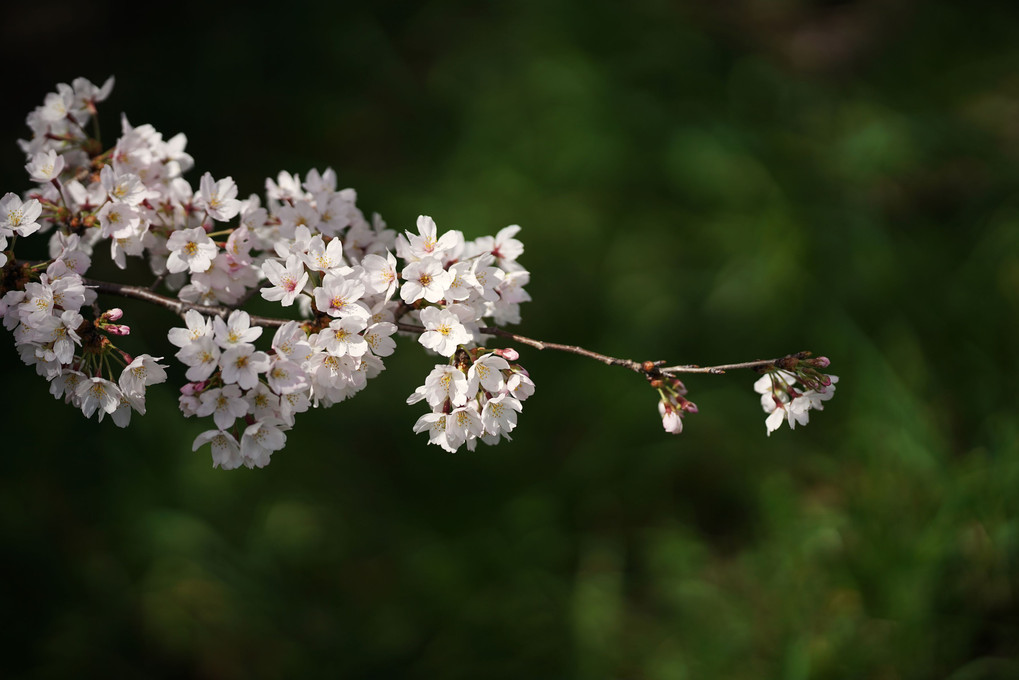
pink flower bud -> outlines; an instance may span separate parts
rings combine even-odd
[[[507,348],[505,349],[497,349],[492,352],[499,356],[500,356],[508,361],[515,361],[519,359],[519,353],[515,349],[511,348]]]
[[[119,308],[114,308],[109,310],[108,310],[102,314],[102,318],[108,321],[116,321],[123,317],[123,311]]]
[[[828,357],[821,356],[810,360],[811,365],[817,368],[825,368],[830,365],[830,361]]]
[[[113,335],[120,336],[125,336],[130,334],[130,327],[126,325],[120,325],[110,324],[105,326],[103,330]]]
[[[198,393],[203,392],[209,381],[203,381],[201,382],[195,382],[187,383],[180,388],[181,394],[185,396],[193,396]]]

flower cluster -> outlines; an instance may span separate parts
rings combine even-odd
[[[515,350],[457,350],[451,364],[437,364],[425,381],[407,400],[408,405],[425,400],[433,410],[418,419],[414,427],[415,432],[429,432],[429,444],[435,444],[453,453],[466,443],[468,450],[474,451],[478,438],[490,445],[498,443],[501,438],[511,439],[509,433],[516,427],[517,415],[522,409],[522,402],[534,392],[534,384],[521,366],[509,363],[519,358]]]
[[[384,368],[383,358],[393,353],[397,328],[415,334],[422,346],[448,358],[483,341],[485,324],[518,323],[529,273],[516,261],[523,251],[515,224],[493,235],[468,241],[459,230],[440,233],[431,217],[419,216],[416,231],[397,236],[376,214],[368,219],[357,206],[354,189],[339,189],[334,170],[311,170],[304,178],[284,171],[266,182],[266,202],[254,195],[241,200],[234,180],[203,174],[196,189],[183,177],[194,165],[182,133],[167,140],[150,125],[134,126],[121,118],[121,136],[105,151],[86,131],[113,87],[112,78],[99,88],[84,79],[59,85],[27,119],[33,137],[19,142],[27,158],[26,170],[37,186],[25,200],[9,193],[0,202],[1,316],[14,333],[22,358],[55,383],[53,391],[91,413],[111,414],[118,423],[126,423],[124,404],[145,412],[138,388],[165,379],[161,366],[145,354],[133,361],[112,342],[130,331],[109,312],[88,318],[97,295],[86,277],[99,242],[108,241],[111,261],[124,270],[128,257],[143,258],[157,280],[146,299],[172,302],[155,289],[162,285],[177,296],[172,308],[185,313],[186,328],[173,328],[168,335],[189,381],[181,390],[180,406],[185,416],[211,416],[216,426],[197,437],[194,448],[211,443],[214,464],[224,468],[263,467],[284,444],[295,415],[312,406],[328,406],[354,395]],[[49,260],[36,264],[14,260],[13,241],[37,232],[49,234]],[[297,319],[256,319],[235,308],[256,294],[285,308],[294,306]],[[121,378],[119,388],[110,375],[111,361],[141,362],[149,382]],[[505,396],[512,423],[504,416],[488,429],[496,438],[513,428],[520,398]],[[254,347],[265,325],[278,327],[266,352]],[[531,383],[518,366],[511,394],[527,392]],[[78,382],[103,381],[89,396]],[[490,399],[507,386],[487,382]]]
[[[263,328],[250,326],[249,314],[236,310],[225,321],[219,317],[208,319],[191,309],[185,314],[186,328],[172,328],[168,334],[169,341],[179,347],[176,357],[188,367],[186,377],[191,381],[181,389],[180,406],[185,416],[212,416],[216,428],[202,433],[196,438],[193,449],[210,442],[215,466],[232,469],[244,464],[250,467],[265,467],[273,452],[281,448],[285,442],[283,431],[293,425],[293,414],[308,409],[308,399],[300,392],[307,387],[306,375],[298,374],[286,354],[279,352],[270,357],[266,352],[256,350],[253,343],[263,332]],[[237,418],[244,419],[245,427],[242,433],[232,432]],[[285,344],[287,336],[282,327],[276,338]]]
[[[825,374],[816,369],[825,368],[831,363],[826,357],[790,362],[786,368],[771,368],[754,383],[754,390],[761,395],[762,408],[767,413],[766,424],[768,435],[779,428],[784,421],[788,422],[790,428],[794,429],[797,424],[804,425],[809,422],[809,410],[823,410],[823,403],[833,397],[839,376]]]
[[[682,416],[688,413],[697,413],[697,406],[691,401],[685,398],[687,391],[685,385],[677,378],[668,377],[654,381],[653,385],[657,387],[660,397],[658,408],[665,431],[672,434],[681,434],[683,427]]]
[[[240,466],[265,467],[274,451],[281,449],[287,440],[283,433],[294,425],[295,416],[312,406],[331,405],[358,392],[384,368],[380,357],[391,355],[396,343],[390,338],[397,326],[384,320],[359,318],[344,326],[345,320],[334,321],[309,335],[304,324],[289,320],[276,330],[269,352],[256,350],[254,343],[262,334],[263,328],[251,325],[248,313],[236,309],[225,321],[220,316],[209,319],[193,309],[184,316],[188,327],[170,329],[168,340],[180,348],[176,357],[188,367],[186,377],[192,381],[181,389],[180,406],[185,416],[212,416],[216,429],[204,432],[195,440],[194,449],[211,442],[214,465],[230,470]],[[244,430],[235,429],[236,419],[243,419]]]
[[[31,267],[10,268],[10,276],[25,281],[22,287],[7,290],[0,299],[0,314],[5,328],[12,331],[19,354],[24,362],[50,381],[50,394],[80,409],[87,418],[97,414],[100,421],[107,415],[121,428],[129,424],[132,410],[144,414],[146,387],[166,381],[165,366],[146,353],[133,358],[115,345],[113,337],[129,335],[130,327],[112,322],[120,320],[123,314],[120,309],[110,309],[89,322],[81,313],[96,300],[94,291],[86,288],[80,275],[68,266],[80,265],[88,257],[68,247],[69,261],[60,255],[50,263],[36,281],[31,280]]]
[[[146,354],[133,358],[115,346],[112,337],[128,335],[130,327],[112,322],[122,319],[121,309],[108,310],[90,322],[80,313],[96,302],[96,293],[85,286],[82,275],[90,265],[90,249],[77,235],[60,233],[50,240],[51,260],[43,266],[18,265],[0,253],[0,262],[4,267],[3,294],[0,298],[0,316],[6,329],[12,332],[20,358],[51,382],[50,393],[81,409],[87,418],[97,413],[100,421],[108,414],[120,428],[128,425],[133,410],[145,414],[145,391],[148,386],[165,381],[166,375],[158,360]],[[42,204],[36,199],[24,200],[9,192],[0,201],[0,242],[6,247],[8,237],[27,236],[41,229]],[[29,163],[29,172],[40,174],[39,163]],[[49,167],[59,167],[63,164],[49,159]],[[122,367],[115,377],[116,365]]]

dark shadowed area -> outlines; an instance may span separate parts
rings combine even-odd
[[[420,213],[473,238],[519,223],[531,281],[519,333],[635,359],[707,364],[771,357],[806,349],[828,356],[841,381],[834,399],[804,427],[767,435],[752,372],[689,377],[689,396],[700,408],[677,437],[662,432],[654,391],[634,374],[577,357],[517,347],[536,385],[511,443],[450,455],[410,430],[424,408],[403,403],[435,361],[405,339],[382,375],[354,400],[299,416],[286,446],[264,470],[213,471],[208,449],[192,454],[191,442],[209,423],[181,417],[176,404],[183,373],[165,336],[174,315],[130,300],[119,302],[134,330],[124,349],[170,357],[172,382],[150,389],[147,413],[124,431],[54,400],[4,332],[0,355],[4,385],[0,455],[0,601],[6,625],[0,640],[0,676],[16,678],[463,678],[990,679],[1019,677],[1019,428],[1016,391],[1019,290],[1019,5],[906,0],[425,3],[77,3],[42,0],[0,10],[5,98],[0,114],[0,194],[31,188],[16,140],[29,134],[23,119],[59,82],[116,75],[116,88],[99,111],[106,141],[117,138],[120,114],[169,136],[184,131],[197,166],[186,178],[233,176],[243,196],[263,192],[266,177],[329,167],[395,230],[412,229]],[[101,255],[92,275],[129,280]]]

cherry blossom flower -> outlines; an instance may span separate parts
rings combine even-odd
[[[446,365],[436,365],[425,381],[422,395],[432,407],[441,406],[447,399],[455,406],[463,405],[467,401],[468,393],[468,383],[465,374],[455,367]]]
[[[362,262],[365,271],[364,278],[366,291],[370,294],[384,294],[387,301],[393,296],[399,284],[396,267],[396,259],[387,250],[385,259],[381,255],[371,254],[366,255]]]
[[[148,191],[137,175],[129,172],[118,172],[111,166],[107,165],[103,167],[100,173],[100,183],[111,201],[126,204],[130,206],[138,206],[148,196]]]
[[[129,238],[136,235],[141,223],[141,214],[127,203],[110,202],[103,206],[97,215],[100,222],[102,236],[120,240]]]
[[[452,356],[458,345],[465,344],[471,340],[471,336],[460,322],[457,316],[448,310],[431,307],[421,311],[420,317],[425,330],[419,338],[419,343],[426,348],[431,349],[444,356]]]
[[[482,409],[481,420],[485,431],[493,435],[498,434],[503,436],[515,429],[517,421],[517,413],[522,412],[522,403],[507,393],[503,393],[487,401]]]
[[[284,395],[307,390],[310,385],[306,374],[301,364],[287,359],[278,354],[273,356],[270,368],[266,375],[266,379],[271,390],[277,394]]]
[[[321,286],[314,289],[313,293],[316,306],[322,312],[334,317],[351,316],[358,316],[366,319],[369,315],[368,310],[356,302],[364,295],[364,284],[359,280],[349,279],[337,274],[327,274],[324,278]]]
[[[303,259],[308,268],[325,273],[335,269],[348,267],[343,258],[343,245],[341,240],[334,238],[326,245],[321,235],[315,235],[309,243],[307,251],[303,255]]]
[[[448,440],[447,433],[447,415],[443,413],[430,412],[423,415],[417,420],[413,428],[414,433],[429,432],[429,443],[438,445],[450,452],[455,453],[456,447],[451,446]]]
[[[148,386],[165,382],[167,378],[165,370],[166,366],[157,362],[163,357],[152,357],[146,353],[136,357],[123,369],[119,381],[119,386],[124,393],[135,395],[144,395],[145,390]]]
[[[201,177],[199,196],[201,203],[210,217],[215,220],[225,222],[230,220],[240,212],[241,204],[236,198],[238,191],[237,187],[230,176],[215,182],[210,173],[206,173]]]
[[[307,341],[307,335],[296,321],[289,321],[278,328],[272,340],[272,349],[277,353],[299,362],[305,361],[312,352],[310,345]]]
[[[214,335],[216,343],[224,350],[234,346],[253,343],[262,335],[263,329],[257,326],[250,326],[250,315],[242,310],[233,310],[226,321],[219,317],[213,318]]]
[[[261,296],[268,301],[278,301],[285,307],[292,305],[295,299],[302,291],[309,279],[309,276],[300,258],[296,254],[292,254],[286,258],[285,266],[274,259],[268,259],[262,265],[262,270],[266,277],[274,286],[261,288]]]
[[[360,333],[366,328],[367,320],[361,317],[348,317],[334,320],[317,334],[316,345],[333,355],[339,357],[346,355],[354,357],[361,357],[368,349],[368,343]]]
[[[503,372],[511,369],[508,361],[494,353],[481,356],[475,360],[467,372],[469,393],[477,392],[480,388],[492,393],[498,393],[504,389],[505,383]]]
[[[476,262],[470,261],[462,261],[452,264],[448,270],[452,277],[449,286],[443,295],[447,301],[462,301],[480,293],[482,289],[475,275]]]
[[[455,231],[448,231],[438,238],[436,225],[432,217],[422,215],[417,218],[418,235],[406,231],[407,245],[401,249],[400,256],[410,261],[428,258],[442,259],[447,256],[454,256],[463,247],[464,241],[462,233]]]
[[[286,425],[277,419],[267,419],[261,421],[257,421],[245,429],[241,441],[241,456],[245,465],[250,468],[255,467],[265,467],[269,462],[272,453],[283,448],[287,439],[280,426]]]
[[[410,263],[401,273],[402,277],[406,280],[401,289],[401,297],[405,303],[410,304],[422,298],[431,303],[437,303],[442,300],[453,279],[453,275],[445,270],[437,259],[430,257]]]
[[[75,391],[77,397],[80,401],[80,407],[86,418],[90,418],[96,411],[100,411],[100,418],[105,414],[112,414],[119,406],[121,393],[118,387],[111,381],[98,377],[92,377],[79,383]]]
[[[658,406],[659,412],[662,418],[663,426],[666,432],[673,434],[681,434],[683,427],[683,422],[679,412],[663,401],[659,401]]]
[[[209,336],[205,335],[186,345],[175,355],[177,359],[189,367],[185,374],[189,381],[202,381],[208,379],[218,367],[221,353],[219,348]]]
[[[253,389],[258,382],[258,375],[269,370],[269,356],[264,352],[255,350],[252,345],[240,344],[226,350],[222,355],[219,362],[222,368],[222,379],[226,384],[236,383],[243,389]]]
[[[0,234],[10,236],[12,232],[22,236],[27,236],[39,230],[41,226],[37,221],[41,214],[42,207],[38,200],[32,199],[24,202],[16,195],[8,192],[0,201]]]
[[[252,389],[247,391],[244,396],[249,406],[249,413],[254,420],[265,420],[271,418],[278,418],[280,410],[280,397],[276,394],[265,384],[260,382]]]
[[[482,435],[485,429],[476,402],[470,402],[464,406],[454,409],[446,418],[447,431],[446,436],[448,445],[455,450],[466,442],[472,449],[471,442]]]
[[[211,444],[213,467],[219,467],[225,470],[231,470],[240,467],[244,461],[241,455],[241,447],[233,435],[222,430],[210,430],[200,434],[194,441],[192,450],[196,451],[206,444]]]
[[[63,157],[58,155],[55,149],[49,149],[35,154],[30,162],[25,166],[30,178],[34,181],[42,183],[49,182],[59,177],[65,166],[65,162]]]
[[[200,404],[196,410],[196,415],[204,417],[211,415],[217,427],[221,430],[225,430],[232,426],[235,419],[244,417],[248,411],[248,402],[242,398],[241,387],[232,384],[218,388],[206,390],[200,395]]]
[[[383,357],[390,356],[394,351],[396,347],[396,343],[391,336],[396,332],[397,328],[395,324],[383,321],[373,324],[366,329],[363,336],[373,354],[378,357]]]
[[[168,340],[176,346],[182,348],[198,340],[203,337],[211,335],[213,331],[213,324],[211,320],[206,318],[199,312],[195,310],[188,310],[185,314],[184,318],[187,328],[173,328],[168,331]]]
[[[474,250],[481,252],[488,252],[495,258],[499,268],[508,271],[514,271],[521,268],[516,262],[517,258],[524,253],[523,244],[514,237],[522,228],[518,225],[511,225],[500,230],[494,237],[486,236],[476,239],[474,243]]]
[[[217,253],[217,246],[202,228],[198,227],[174,232],[167,241],[166,246],[170,253],[167,262],[167,271],[174,273],[188,271],[194,273],[208,271]]]

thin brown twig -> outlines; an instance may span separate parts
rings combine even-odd
[[[642,363],[631,360],[612,357],[605,355],[577,346],[542,341],[523,336],[495,327],[482,327],[478,329],[482,334],[503,337],[541,350],[550,349],[561,351],[591,358],[606,364],[623,366],[637,372],[644,372]],[[419,334],[427,331],[424,327],[403,323],[397,323],[398,330]]]
[[[663,374],[692,373],[722,374],[729,370],[763,368],[768,367],[781,366],[785,361],[793,359],[804,359],[810,356],[810,352],[801,352],[774,359],[752,361],[704,367],[693,365],[678,365],[659,369]]]

